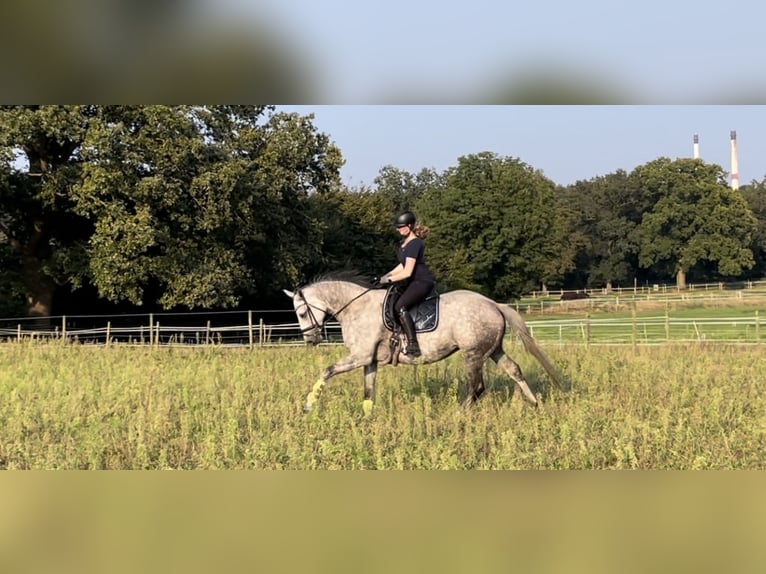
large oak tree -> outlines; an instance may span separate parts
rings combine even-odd
[[[678,287],[685,287],[687,274],[697,266],[714,266],[716,274],[722,277],[736,277],[755,264],[751,247],[757,223],[742,194],[726,185],[725,174],[720,166],[693,159],[677,159],[659,158],[635,169],[631,174],[653,206],[644,214],[640,227],[640,265],[676,275]]]
[[[311,212],[308,199],[313,192],[323,192],[337,186],[342,159],[339,150],[313,126],[312,117],[278,113],[269,106],[3,106],[0,110],[0,153],[5,154],[5,177],[0,183],[0,236],[18,257],[30,314],[49,315],[55,283],[69,283],[74,289],[89,281],[105,299],[138,303],[157,300],[164,308],[233,306],[244,293],[263,294],[298,280],[300,269],[321,252],[321,228]],[[9,159],[20,153],[28,171]]]

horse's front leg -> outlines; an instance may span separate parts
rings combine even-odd
[[[353,355],[349,355],[327,368],[319,379],[314,384],[311,391],[308,393],[304,407],[304,412],[308,413],[312,410],[314,404],[320,395],[327,380],[336,375],[351,371],[370,364],[371,360],[369,356],[362,357]]]
[[[364,390],[363,411],[366,417],[371,414],[375,400],[376,388],[377,362],[374,361],[370,364],[364,366]]]

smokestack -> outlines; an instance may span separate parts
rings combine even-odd
[[[699,138],[698,134],[694,134],[693,139],[693,155],[694,159],[700,159]]]
[[[737,150],[736,131],[732,130],[730,133],[731,147],[731,188],[735,190],[739,189],[739,183],[738,160]]]

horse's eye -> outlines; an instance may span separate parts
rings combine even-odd
[[[306,313],[305,311],[302,311],[298,313],[298,317],[301,318],[305,318],[307,314]]]

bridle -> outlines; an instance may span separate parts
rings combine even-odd
[[[321,331],[322,327],[326,321],[329,314],[329,309],[321,309],[309,303],[303,293],[302,289],[298,289],[296,293],[298,295],[303,299],[303,304],[306,305],[307,311],[311,324],[307,327],[300,329],[301,334],[314,330]],[[313,309],[324,312],[324,318],[321,324],[318,322],[314,313]]]
[[[344,305],[337,311],[332,314],[328,308],[323,309],[308,302],[301,288],[297,289],[296,294],[300,296],[307,308],[307,312],[311,324],[307,327],[300,329],[301,334],[316,330],[320,332],[325,323],[330,315],[337,317],[340,313],[350,306],[353,302],[360,298],[376,287],[371,287],[366,289],[354,297]],[[324,313],[324,318],[321,324],[318,320],[317,320],[313,310],[315,309]]]

